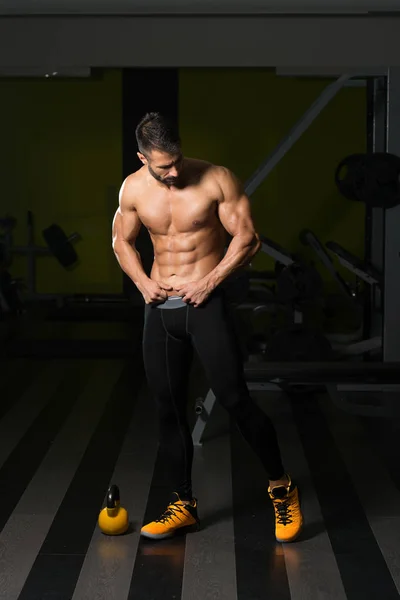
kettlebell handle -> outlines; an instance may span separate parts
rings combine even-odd
[[[113,485],[108,489],[107,496],[107,508],[110,509],[114,509],[120,502],[120,494],[119,489],[117,485]]]

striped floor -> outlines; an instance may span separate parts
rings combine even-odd
[[[169,496],[157,450],[157,431],[152,405],[143,375],[139,349],[131,359],[9,359],[1,366],[0,445],[0,600],[312,600],[391,600],[400,597],[400,479],[399,422],[364,421],[337,411],[325,397],[292,400],[275,394],[255,394],[260,406],[272,416],[278,431],[285,462],[301,488],[306,527],[301,540],[291,545],[277,544],[273,536],[273,517],[262,469],[221,409],[217,409],[206,443],[195,452],[194,485],[203,526],[198,533],[156,543],[139,538],[141,523],[159,514]],[[106,537],[97,529],[97,517],[110,482],[118,484],[131,521],[131,530],[122,537]]]

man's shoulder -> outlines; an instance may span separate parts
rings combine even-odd
[[[212,178],[218,178],[230,176],[231,172],[228,168],[222,165],[201,159],[195,158],[188,158],[186,159],[193,168],[197,171],[201,171],[205,176]]]
[[[143,167],[136,170],[138,171],[133,172],[126,177],[123,183],[124,187],[134,188],[139,186],[143,180],[145,174],[144,170],[145,171],[144,167]]]
[[[132,173],[125,178],[121,186],[120,195],[121,199],[124,199],[127,203],[132,203],[139,193],[142,185],[143,179],[143,169],[139,169],[138,171]]]

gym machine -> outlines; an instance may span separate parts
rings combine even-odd
[[[81,239],[80,235],[77,232],[67,236],[59,225],[53,224],[42,231],[42,235],[46,243],[43,247],[34,243],[34,220],[32,211],[28,211],[27,216],[27,244],[23,246],[14,245],[13,240],[13,231],[16,225],[16,220],[8,216],[0,220],[0,228],[2,232],[0,239],[0,245],[3,268],[8,270],[11,265],[14,256],[24,256],[27,260],[27,272],[26,289],[21,295],[26,301],[47,300],[58,300],[63,297],[58,295],[44,294],[37,293],[36,288],[36,261],[39,256],[53,256],[64,269],[70,269],[75,267],[78,263],[78,257],[73,243]],[[19,281],[19,288],[23,287]]]
[[[290,393],[291,388],[297,392],[302,389],[306,391],[310,389],[324,391],[328,394],[333,403],[340,409],[350,414],[368,417],[390,418],[400,415],[400,374],[399,363],[359,362],[338,362],[286,363],[246,363],[244,372],[249,392],[285,392]],[[201,445],[205,429],[216,401],[215,396],[210,388],[204,400],[198,399],[196,403],[195,410],[198,416],[192,434],[194,445]]]
[[[276,312],[281,308],[281,318],[270,324],[269,330],[258,334],[251,339],[251,359],[255,360],[261,354],[266,360],[315,360],[322,359],[327,360],[333,356],[332,349],[328,340],[321,331],[320,327],[306,316],[313,314],[323,306],[323,284],[319,273],[313,264],[305,262],[302,258],[291,253],[264,235],[260,235],[261,245],[261,250],[275,260],[274,282],[264,310],[271,312],[271,304]],[[264,311],[260,305],[259,312]]]
[[[400,185],[399,181],[400,131],[400,68],[389,68],[385,77],[367,79],[368,109],[367,154],[348,157],[339,165],[334,177],[341,193],[345,192],[351,200],[364,202],[366,209],[366,262],[372,266],[374,275],[379,273],[378,284],[371,284],[369,298],[370,312],[365,327],[369,340],[380,336],[382,349],[381,360],[364,361],[288,362],[253,364],[245,364],[244,369],[249,391],[270,390],[290,392],[291,386],[297,388],[320,385],[339,408],[356,415],[389,418],[400,414],[400,245]],[[329,86],[250,179],[246,187],[246,192],[251,195],[306,128],[348,80],[350,76],[344,75]],[[216,400],[211,388],[202,402],[196,401],[197,420],[192,433],[194,445],[200,445]],[[336,246],[329,248],[350,265],[349,256]],[[358,262],[356,268],[360,277],[361,272],[369,277],[372,273],[359,268]],[[338,280],[344,292],[349,293],[348,287]],[[342,178],[343,165],[347,171]]]
[[[359,300],[359,283],[360,279],[374,290],[382,290],[383,280],[382,274],[372,265],[358,258],[334,241],[328,241],[324,246],[313,232],[306,230],[301,233],[300,237],[303,243],[309,245],[317,255],[320,260],[329,271],[336,281],[344,295],[362,311],[364,302]],[[378,351],[382,349],[382,336],[375,336],[368,339],[363,340],[347,345],[341,349],[342,356],[356,356]],[[332,260],[326,249],[327,249],[336,256],[341,265],[355,276],[355,283],[352,287],[346,282],[343,279],[336,269]]]
[[[308,264],[299,257],[292,254],[266,236],[260,235],[261,251],[275,260],[275,269],[271,271],[246,270],[235,276],[223,284],[229,304],[235,309],[242,347],[248,360],[260,360],[260,356],[268,359],[271,354],[284,360],[303,357],[309,360],[320,358],[331,351],[328,341],[313,327],[308,326],[304,321],[304,308],[320,303],[320,297],[322,293],[322,279],[312,264]],[[266,312],[272,317],[267,326],[265,319],[257,321],[257,316]],[[251,319],[245,319],[243,314],[250,310]],[[241,324],[247,320],[247,335],[244,334],[245,325]]]
[[[263,251],[275,260],[275,266],[277,293],[277,301],[285,306],[289,306],[293,314],[294,323],[303,323],[302,307],[305,303],[314,302],[319,298],[322,293],[322,280],[318,272],[313,266],[306,263],[299,257],[295,256],[264,235],[260,235],[261,246]]]

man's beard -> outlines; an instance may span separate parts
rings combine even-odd
[[[164,178],[156,174],[149,164],[148,168],[151,175],[158,181],[168,186],[175,185],[179,184],[178,183],[179,179],[178,177],[168,177]]]

